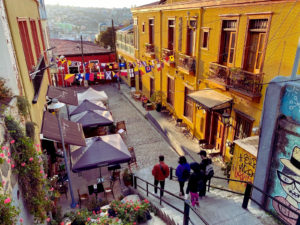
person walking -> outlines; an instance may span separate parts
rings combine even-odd
[[[161,198],[163,196],[163,192],[165,184],[165,180],[169,175],[169,169],[168,165],[164,163],[164,157],[165,156],[161,155],[159,157],[159,163],[154,166],[152,170],[152,174],[154,177],[154,191],[156,195],[157,193],[157,189],[158,183],[160,183],[160,187],[161,189],[160,194]]]
[[[203,176],[203,188],[199,191],[199,195],[201,198],[205,196],[206,194],[206,184],[209,178],[210,180],[213,175],[214,174],[212,166],[212,161],[211,159],[207,157],[207,154],[205,150],[201,150],[198,154],[199,154],[202,160],[200,164],[200,169],[204,174],[206,176]],[[208,171],[208,166],[210,169],[210,171]]]
[[[199,208],[199,195],[198,195],[200,176],[200,171],[199,164],[197,163],[191,163],[190,166],[191,170],[193,171],[189,178],[188,184],[187,187],[186,194],[190,194],[190,197],[193,208],[196,204]]]
[[[185,182],[189,179],[190,173],[190,165],[188,164],[186,159],[185,156],[180,156],[178,162],[179,164],[176,169],[176,175],[178,178],[178,179],[180,190],[179,196],[184,196],[184,186]]]

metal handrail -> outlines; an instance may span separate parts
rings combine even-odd
[[[187,202],[182,198],[166,190],[163,190],[163,192],[175,197],[184,202],[184,211],[164,200],[161,195],[159,197],[151,193],[148,189],[148,185],[155,187],[159,189],[160,192],[161,188],[161,187],[156,186],[141,178],[137,176],[132,174],[133,178],[133,186],[136,190],[138,187],[145,191],[148,197],[148,193],[156,198],[159,198],[160,202],[160,206],[162,201],[163,202],[172,208],[179,212],[183,214],[184,218],[183,221],[183,225],[188,225],[189,221],[190,222],[194,225],[196,224],[189,218],[189,211],[191,207],[192,209],[192,210],[199,218],[205,225],[209,225],[207,221],[198,213],[192,208],[188,202]],[[137,184],[137,180],[140,180],[146,183],[146,189],[141,186]]]

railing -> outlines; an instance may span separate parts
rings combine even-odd
[[[160,192],[161,190],[161,188],[154,185],[143,179],[132,174],[133,186],[135,189],[139,188],[146,192],[146,195],[149,196],[149,194],[154,197],[157,198],[159,198],[159,204],[162,205],[162,202],[166,204],[180,213],[183,214],[183,225],[188,225],[190,221],[191,223],[191,224],[195,225],[195,224],[191,219],[189,215],[190,215],[190,208],[195,214],[205,225],[209,225],[207,221],[196,211],[191,207],[189,203],[182,198],[166,190],[163,190],[163,192],[168,194],[182,201],[184,205],[184,210],[182,210],[175,206],[170,203],[162,198],[161,193],[159,196],[159,197],[150,192],[149,191],[149,185],[154,188],[155,186],[159,191]],[[142,186],[137,184],[137,180],[139,180],[146,184],[146,188],[142,187]]]
[[[195,73],[196,62],[194,58],[190,56],[180,53],[178,55],[178,67],[180,67],[188,72],[188,74],[194,75]]]
[[[244,70],[240,70],[234,71],[236,70],[231,70],[230,79],[230,86],[235,89],[240,90],[240,91],[250,93],[254,95],[259,95],[261,94],[263,78],[263,73],[255,74]]]
[[[146,55],[147,53],[150,57],[155,58],[155,49],[153,44],[147,43],[146,42],[145,47]]]
[[[226,66],[215,63],[210,63],[209,70],[209,78],[211,78],[225,84],[225,85],[229,84],[229,68]]]
[[[252,198],[252,192],[254,189],[259,192],[265,196],[265,202],[272,200],[273,201],[274,201],[281,206],[281,211],[286,211],[288,210],[292,213],[288,215],[292,218],[297,218],[297,220],[296,225],[300,225],[300,213],[288,206],[278,200],[270,195],[259,188],[248,182],[232,179],[215,176],[214,176],[210,179],[220,179],[229,181],[233,182],[237,182],[246,184],[246,188],[244,193],[241,193],[237,192],[224,188],[219,187],[212,185],[211,184],[211,180],[208,180],[208,184],[207,189],[209,193],[211,187],[212,188],[213,188],[232,193],[244,196],[242,204],[242,208],[247,209],[249,201],[250,200],[251,200],[255,203],[262,209],[266,212],[269,213],[284,224],[286,224],[286,221],[285,221],[277,214],[273,211],[267,208],[267,206],[259,202]],[[170,180],[174,180],[173,179],[175,176],[173,174],[174,169],[170,166]]]
[[[262,85],[261,85],[263,81],[263,73],[260,73],[256,74],[243,70],[239,68],[230,68],[226,66],[218,64],[219,63],[210,63],[209,70],[209,78],[213,79],[225,85],[226,87],[231,88],[247,95],[247,94],[252,96],[255,97],[260,97],[261,95]]]

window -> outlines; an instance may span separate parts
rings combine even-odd
[[[186,50],[186,54],[190,56],[193,56],[194,52],[195,38],[196,21],[195,20],[191,20],[190,22],[189,20],[189,23],[187,27],[187,41]]]
[[[30,25],[33,39],[34,43],[35,51],[37,59],[40,57],[41,53],[40,46],[38,38],[37,29],[35,20],[30,20]]]
[[[43,31],[41,23],[41,20],[38,20],[40,32],[42,42],[43,48],[43,50],[47,50],[45,48],[44,38]]]
[[[168,76],[168,81],[167,86],[168,84],[167,91],[167,101],[170,105],[174,106],[174,97],[175,87],[175,83],[174,79],[173,79],[169,77]]]
[[[89,63],[91,64],[90,71],[92,73],[96,73],[100,72],[99,69],[99,60],[90,60]]]
[[[256,73],[260,73],[261,71],[262,64],[263,60],[263,54],[265,50],[265,43],[266,35],[268,24],[268,19],[250,19],[249,22],[247,39],[245,51],[245,56],[244,69],[250,72]]]
[[[202,42],[201,47],[205,49],[208,49],[208,45],[209,33],[209,28],[202,28]]]
[[[144,34],[145,30],[145,23],[143,23],[142,26],[142,31]]]
[[[142,79],[142,75],[139,75],[139,89],[142,93],[143,88]]]
[[[26,20],[19,20],[18,23],[20,34],[21,39],[24,53],[25,54],[25,58],[28,70],[31,71],[32,71],[34,64],[33,52],[32,51],[30,40],[28,32],[27,24]]]
[[[150,78],[150,98],[151,98],[155,91],[155,87],[154,78]]]
[[[80,73],[79,68],[79,62],[72,61],[70,66],[69,67],[69,73],[71,74],[75,74]]]
[[[181,53],[182,49],[182,17],[180,17],[179,20],[179,26],[178,24],[179,28],[178,41],[178,51],[180,51]]]
[[[154,19],[149,19],[149,44],[154,44],[154,37],[155,39],[154,33],[155,35],[154,28]]]
[[[188,99],[188,94],[191,94],[193,91],[189,89],[186,87],[185,88],[184,106],[184,116],[188,118],[191,121],[193,121],[193,102],[189,97]]]
[[[233,63],[235,51],[236,36],[237,20],[223,20],[222,24],[221,43],[221,49],[219,58],[220,64],[222,64],[228,66],[232,65]]]
[[[168,20],[168,49],[170,50],[174,50],[174,42],[175,34],[174,36],[175,32],[175,20],[171,19],[173,20]]]
[[[254,120],[253,118],[244,113],[237,110],[235,110],[236,116],[236,122],[234,139],[242,139],[250,136],[251,134],[252,127]]]
[[[134,24],[134,30],[133,28],[134,32],[134,45],[135,49],[138,49],[139,36],[138,29],[138,19],[136,18],[134,18],[134,22],[133,26]]]

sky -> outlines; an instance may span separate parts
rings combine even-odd
[[[87,7],[116,8],[121,8],[125,7],[130,8],[133,6],[138,6],[158,1],[159,0],[44,0],[45,4],[48,5],[57,5],[55,4],[71,6]]]

